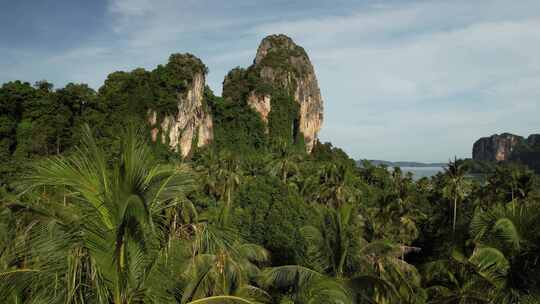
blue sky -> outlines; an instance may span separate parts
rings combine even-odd
[[[120,0],[98,1],[66,0],[16,1],[0,0],[0,83],[18,79],[32,82],[45,79],[60,87],[69,82],[84,82],[97,89],[110,72],[141,67],[151,69],[175,52],[190,52],[200,57],[209,68],[208,83],[219,94],[224,75],[233,67],[250,65],[259,42],[266,34],[285,33],[306,49],[314,64],[325,103],[325,119],[320,138],[342,148],[355,158],[371,158],[392,160],[445,161],[454,156],[470,158],[473,141],[482,136],[503,132],[525,135],[540,132],[540,0],[509,1],[505,0],[400,1],[244,0],[213,1],[207,0]]]

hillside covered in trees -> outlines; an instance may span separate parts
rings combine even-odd
[[[172,54],[167,63],[149,71],[113,72],[97,92],[83,84],[72,83],[58,89],[44,80],[33,85],[18,80],[1,85],[0,97],[0,299],[9,304],[30,303],[248,303],[383,303],[540,303],[540,179],[529,168],[513,163],[495,164],[483,181],[468,176],[469,163],[459,160],[451,161],[442,173],[415,181],[410,174],[365,162],[360,166],[339,148],[316,139],[323,120],[323,103],[314,69],[305,50],[283,35],[265,37],[250,67],[232,69],[224,79],[223,96],[216,96],[205,84],[206,65],[191,54]]]

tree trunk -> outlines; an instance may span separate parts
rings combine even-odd
[[[454,203],[453,226],[453,233],[455,234],[456,227],[457,213],[457,194],[455,194],[454,197]]]

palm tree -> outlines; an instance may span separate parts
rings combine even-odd
[[[348,287],[342,282],[309,268],[297,265],[286,265],[265,269],[260,280],[260,284],[264,287],[269,289],[273,288],[279,291],[287,290],[287,294],[284,302],[283,300],[279,303],[287,303],[308,304],[312,303],[333,304],[350,304],[354,303],[353,298]]]
[[[447,183],[443,190],[443,195],[447,198],[453,201],[453,218],[452,222],[453,232],[454,234],[456,229],[457,213],[457,207],[460,202],[465,198],[468,192],[468,183],[465,178],[466,169],[463,163],[461,163],[455,158],[453,162],[451,160],[444,170],[447,178]]]
[[[328,163],[320,168],[319,173],[319,181],[322,189],[320,191],[318,199],[320,202],[324,202],[326,205],[331,206],[338,207],[345,203],[350,203],[358,197],[359,191],[354,185],[354,175],[350,168],[344,164]]]
[[[266,271],[267,282],[271,282],[276,286],[291,284],[298,289],[306,289],[311,284],[316,284],[317,280],[322,280],[329,286],[334,285],[333,292],[339,292],[353,299],[368,299],[377,303],[393,303],[390,301],[402,301],[402,303],[413,303],[414,298],[421,295],[419,275],[415,268],[402,260],[403,248],[386,241],[377,241],[369,242],[362,238],[357,214],[350,204],[344,204],[336,209],[324,206],[320,207],[320,223],[317,227],[313,226],[304,226],[301,231],[307,243],[304,263],[305,267],[293,265],[278,267]]]
[[[294,148],[284,145],[279,149],[278,157],[269,163],[269,167],[268,170],[272,175],[280,177],[283,183],[287,184],[287,179],[291,173],[295,173],[299,172],[299,164],[302,159],[302,155],[296,151]]]
[[[497,166],[494,173],[488,177],[488,184],[486,188],[489,192],[489,195],[494,196],[493,200],[499,200],[507,202],[515,199],[520,200],[525,199],[534,188],[534,173],[525,166],[514,164],[504,164],[506,165]]]
[[[426,218],[419,205],[410,191],[412,185],[408,178],[402,179],[400,173],[392,174],[392,178],[388,179],[381,184],[379,189],[371,190],[374,198],[368,199],[362,213],[366,221],[366,229],[371,239],[384,239],[408,246],[417,238],[420,232],[418,222]]]
[[[207,223],[197,223],[193,233],[187,243],[183,241],[176,242],[180,250],[189,249],[183,253],[184,258],[179,260],[183,263],[180,278],[177,284],[178,296],[180,303],[187,303],[201,299],[220,296],[232,296],[247,299],[251,301],[266,302],[271,298],[266,292],[253,285],[260,274],[258,265],[268,261],[269,255],[265,249],[257,245],[244,242],[234,231],[230,231],[221,226],[215,227]]]
[[[253,178],[267,174],[268,172],[267,164],[272,160],[272,154],[266,153],[260,152],[262,153],[249,153],[243,156],[242,163],[242,169],[244,174],[244,178]]]
[[[526,278],[532,278],[537,270],[537,260],[538,248],[534,240],[539,231],[537,226],[540,216],[537,209],[524,205],[516,206],[517,202],[513,201],[506,205],[499,204],[491,207],[487,210],[477,209],[471,224],[471,233],[475,247],[472,253],[468,258],[461,252],[454,250],[450,261],[443,260],[429,263],[424,267],[424,276],[427,282],[428,290],[432,295],[432,303],[499,303],[503,304],[522,303],[525,299],[534,300],[539,298],[528,293],[535,289],[535,282],[527,282]]]
[[[236,190],[244,178],[240,161],[231,151],[223,150],[218,153],[211,151],[207,152],[203,157],[197,170],[202,178],[203,187],[207,192],[218,200],[222,202],[220,220],[222,224],[226,225],[228,221],[230,211],[232,207],[233,195]]]
[[[221,191],[220,197],[224,204],[221,213],[221,222],[225,225],[228,223],[230,210],[232,209],[232,198],[233,194],[240,184],[243,177],[239,161],[231,152],[223,151],[220,155],[219,165],[216,172],[212,172],[211,174],[215,174],[219,182],[219,188]]]
[[[218,171],[219,165],[219,156],[217,152],[213,149],[205,149],[199,158],[195,160],[195,170],[198,174],[199,182],[204,193],[216,199],[217,201],[220,197],[219,181],[215,173]]]
[[[340,279],[346,275],[347,270],[347,266],[351,264],[350,258],[354,256],[350,251],[352,246],[351,242],[350,233],[356,228],[353,209],[351,205],[345,204],[338,209],[328,208],[320,208],[321,216],[321,223],[319,227],[310,226],[306,226],[301,229],[301,233],[308,243],[307,252],[307,256],[309,264],[312,268],[329,274]]]
[[[525,295],[534,288],[535,282],[530,280],[540,268],[537,262],[537,258],[540,251],[540,247],[537,242],[540,231],[538,224],[540,220],[540,213],[536,205],[519,203],[514,200],[507,204],[498,204],[486,210],[477,209],[471,223],[471,234],[477,250],[490,250],[496,253],[500,260],[505,260],[504,268],[499,277],[496,285],[499,292],[496,298],[501,303],[512,303]]]
[[[260,285],[268,289],[275,289],[279,291],[287,291],[288,299],[293,302],[301,304],[306,303],[354,303],[352,295],[342,278],[337,278],[335,274],[343,272],[344,262],[340,261],[341,257],[348,252],[347,244],[336,244],[339,242],[348,242],[344,234],[342,237],[336,236],[337,242],[332,242],[334,239],[330,240],[330,235],[326,240],[319,230],[312,226],[307,226],[302,228],[301,232],[307,242],[306,257],[305,266],[297,265],[287,265],[268,268],[264,270],[260,280]],[[342,223],[332,222],[332,228],[337,228],[339,232],[346,234],[342,229],[347,229],[350,222],[350,213],[348,208],[344,208],[342,213],[336,212],[329,216],[334,220],[343,217]],[[339,248],[332,248],[333,245],[343,245]],[[317,251],[323,247],[324,252]],[[325,215],[321,213],[322,218]]]
[[[422,268],[422,272],[425,283],[428,299],[427,303],[448,304],[486,304],[491,302],[487,293],[492,286],[487,282],[474,270],[475,266],[471,263],[461,254],[454,252],[452,260],[439,260],[427,263]]]

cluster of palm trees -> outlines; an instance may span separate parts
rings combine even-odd
[[[527,206],[514,201],[507,204],[498,204],[487,210],[479,210],[475,213],[471,223],[470,233],[473,237],[473,250],[469,257],[456,249],[452,254],[451,259],[434,261],[425,265],[425,280],[428,286],[427,290],[443,303],[539,303],[538,289],[532,290],[523,287],[535,285],[525,281],[535,279],[527,276],[539,270],[537,261],[540,253],[538,243],[539,224],[540,218],[538,207]]]
[[[0,294],[6,303],[220,303],[227,301],[251,303],[251,299],[265,294],[249,284],[258,274],[257,264],[267,260],[268,253],[259,246],[246,243],[235,235],[198,221],[196,211],[185,196],[195,188],[195,180],[190,169],[184,165],[161,164],[153,158],[149,147],[142,142],[136,134],[130,134],[124,138],[119,159],[110,165],[87,128],[84,143],[79,150],[69,156],[61,156],[49,159],[37,165],[33,173],[27,180],[18,202],[9,203],[2,214],[18,221],[26,220],[26,224],[5,227],[15,238],[3,240],[10,244],[3,244]]]
[[[306,258],[306,263],[314,268],[293,265],[268,268],[269,253],[260,246],[243,241],[239,235],[228,228],[228,215],[232,205],[232,195],[245,176],[240,173],[238,160],[230,154],[205,162],[209,165],[204,181],[205,189],[223,203],[217,219],[201,220],[195,207],[188,198],[197,186],[196,174],[185,164],[161,163],[152,156],[151,149],[141,139],[140,134],[127,134],[122,142],[119,157],[111,162],[96,143],[90,129],[86,127],[83,145],[70,156],[59,156],[40,162],[24,182],[20,195],[6,205],[2,216],[19,224],[5,226],[4,232],[15,237],[3,242],[0,294],[10,303],[233,303],[268,303],[272,298],[268,292],[285,288],[289,297],[296,302],[350,302],[352,298],[348,285],[361,280],[360,271],[348,269],[363,254],[349,251],[351,226],[354,221],[353,209],[341,195],[344,184],[334,166],[322,172],[320,178],[328,181],[338,195],[326,197],[333,203],[321,206],[321,227],[302,227],[302,232],[312,243],[308,251],[323,250],[326,259]],[[278,175],[284,183],[293,175],[298,155],[285,152],[282,159],[269,161],[267,173]],[[328,251],[333,245],[341,247],[343,252]],[[323,238],[321,232],[336,238],[332,240]]]
[[[507,181],[494,180],[485,187],[473,186],[462,163],[455,160],[434,181],[424,180],[416,182],[398,169],[388,172],[386,168],[368,166],[358,169],[347,160],[321,160],[290,147],[278,147],[277,152],[258,155],[241,155],[225,151],[200,153],[189,163],[166,162],[157,159],[138,131],[128,130],[121,142],[119,155],[111,158],[98,146],[90,128],[85,127],[83,144],[76,151],[39,162],[23,181],[18,195],[4,196],[0,210],[0,297],[7,303],[247,303],[412,303],[538,303],[537,289],[523,288],[540,282],[532,273],[540,268],[539,201],[533,196],[532,181],[517,172]],[[236,193],[243,184],[261,176],[273,177],[305,201],[314,215],[310,223],[297,228],[302,239],[302,248],[289,248],[302,253],[296,263],[273,265],[270,252],[258,244],[249,243],[232,223],[237,201]],[[445,256],[430,256],[417,246],[416,240],[428,233],[422,230],[434,214],[447,215],[454,249]],[[485,190],[499,182],[509,187],[511,202],[479,203]],[[458,217],[468,224],[468,239],[464,244],[454,238],[459,224]],[[202,207],[196,204],[198,195],[216,204]],[[474,213],[467,213],[461,206],[475,205]],[[414,265],[407,257],[412,254],[417,256]],[[447,204],[449,208],[438,208],[436,203]]]

